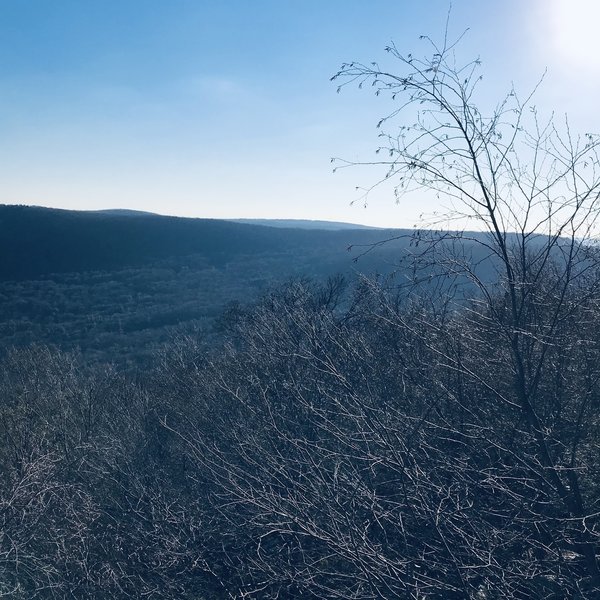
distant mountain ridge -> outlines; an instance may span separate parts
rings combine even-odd
[[[303,219],[260,218],[239,218],[231,219],[218,219],[242,224],[257,225],[280,228],[305,229],[336,230],[359,229],[384,229],[382,228],[353,223],[323,220]],[[101,209],[86,212],[100,213],[105,215],[128,216],[165,216],[154,212],[130,209],[114,208],[112,209]]]
[[[300,229],[341,230],[352,229],[382,229],[382,228],[353,223],[323,220],[303,219],[259,218],[237,218],[229,219],[217,219],[243,224],[268,226],[269,227]],[[88,211],[107,215],[126,216],[165,216],[154,212],[130,209],[115,208],[111,209],[103,209]]]
[[[318,229],[323,230],[338,230],[367,229],[376,230],[382,228],[373,227],[360,224],[356,224],[344,222],[318,220],[296,219],[255,219],[244,218],[240,219],[228,219],[231,221],[244,224],[262,225],[271,227],[284,228]]]
[[[345,251],[349,246],[362,246],[376,243],[389,235],[398,235],[402,230],[386,231],[335,224],[328,228],[321,222],[301,221],[299,225],[290,229],[291,221],[276,220],[276,224],[268,227],[268,221],[258,220],[254,223],[214,219],[181,218],[127,210],[111,209],[104,211],[77,211],[18,205],[0,205],[0,280],[22,280],[38,278],[53,273],[79,272],[97,270],[107,270],[147,264],[155,261],[178,256],[201,255],[217,267],[245,255],[288,253],[319,253],[330,258],[333,253],[346,263],[352,263]]]
[[[130,209],[112,208],[114,209],[101,209],[89,211],[86,212],[100,213],[109,215],[128,216],[139,216],[143,215],[150,216],[161,216],[156,213],[145,211]]]

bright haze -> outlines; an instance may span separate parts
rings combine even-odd
[[[295,218],[345,221],[390,227],[409,227],[435,205],[426,197],[406,198],[397,206],[388,193],[373,194],[365,209],[355,188],[372,183],[382,173],[357,167],[332,174],[331,156],[370,161],[377,144],[376,123],[390,107],[367,90],[344,89],[339,95],[329,79],[344,61],[386,61],[384,47],[393,41],[401,52],[425,53],[420,36],[443,37],[449,1],[360,0],[296,1],[268,0],[153,0],[139,1],[25,0],[0,2],[0,162],[0,203],[29,204],[74,209],[128,208],[182,216],[230,218]],[[600,89],[600,57],[595,48],[600,3],[590,0],[507,0],[483,1],[454,0],[450,17],[450,36],[469,30],[459,48],[460,57],[482,59],[481,102],[491,108],[513,84],[526,95],[548,69],[535,101],[542,110],[569,113],[574,131],[600,131],[597,106]]]

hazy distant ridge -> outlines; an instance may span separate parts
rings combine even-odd
[[[231,221],[246,224],[260,225],[279,228],[293,228],[310,229],[333,230],[369,229],[374,230],[379,228],[358,224],[343,222],[317,220],[295,219],[251,219],[246,218],[242,219],[230,219]]]

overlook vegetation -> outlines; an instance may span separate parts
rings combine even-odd
[[[227,598],[232,597],[405,598],[417,590],[425,598],[528,598],[593,597],[586,570],[585,548],[595,546],[595,508],[600,500],[597,454],[600,346],[597,307],[580,307],[562,321],[535,390],[535,414],[543,420],[552,460],[588,511],[579,520],[569,515],[538,452],[536,438],[513,399],[512,360],[498,341],[504,331],[474,304],[467,313],[443,313],[426,302],[412,301],[367,283],[348,289],[337,279],[325,284],[293,283],[269,294],[254,306],[232,310],[222,321],[222,341],[209,349],[192,335],[166,347],[152,372],[136,381],[109,368],[92,368],[75,355],[38,347],[8,351],[0,366],[2,445],[0,566],[3,595],[15,598]],[[540,351],[532,346],[531,362]]]

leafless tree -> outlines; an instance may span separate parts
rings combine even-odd
[[[334,77],[343,86],[353,83],[373,86],[377,95],[388,95],[398,106],[379,123],[381,144],[377,151],[387,157],[367,164],[385,167],[385,176],[368,189],[389,184],[398,199],[426,189],[449,206],[444,223],[459,223],[486,233],[482,235],[466,233],[441,235],[474,243],[485,250],[498,273],[494,278],[481,277],[471,259],[456,252],[457,244],[439,243],[440,235],[430,231],[419,234],[425,248],[416,255],[417,265],[429,269],[432,262],[441,267],[440,275],[446,278],[458,274],[478,290],[461,317],[465,325],[455,336],[465,337],[464,347],[476,347],[488,357],[491,367],[466,368],[462,357],[437,349],[450,368],[488,388],[494,403],[513,416],[512,431],[531,437],[517,458],[527,467],[527,476],[544,483],[546,501],[560,505],[562,524],[568,527],[569,546],[581,556],[594,590],[600,586],[598,565],[597,498],[592,490],[597,458],[592,450],[598,441],[596,402],[597,343],[592,331],[600,281],[597,245],[600,180],[597,135],[573,136],[567,119],[560,125],[551,117],[543,121],[532,102],[533,94],[522,101],[513,89],[488,117],[476,104],[481,79],[479,59],[462,64],[457,57],[459,47],[446,37],[440,46],[424,38],[433,56],[423,59],[401,54],[394,45],[386,48],[400,72],[383,70],[378,64],[346,63]],[[503,443],[510,439],[510,428]],[[583,389],[576,386],[587,380]]]

